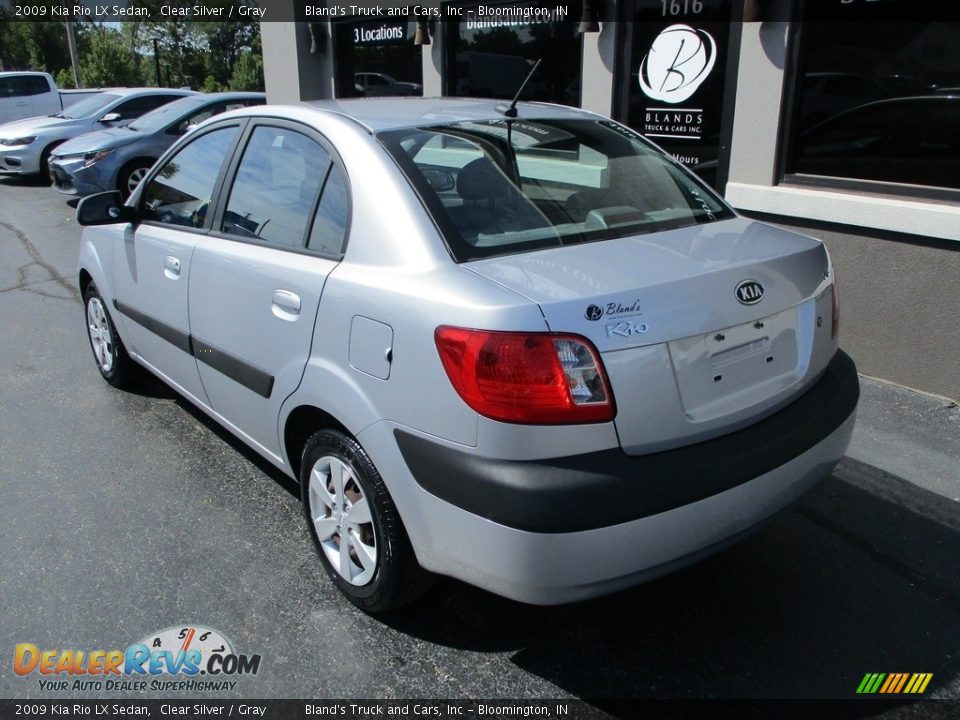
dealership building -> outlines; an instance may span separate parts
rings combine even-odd
[[[298,22],[264,22],[262,28],[266,89],[270,103],[329,98],[395,95],[513,97],[538,58],[543,60],[522,97],[577,106],[611,117],[644,134],[698,173],[742,213],[824,239],[837,268],[841,300],[842,343],[863,374],[956,399],[960,398],[960,52],[960,13],[953,2],[884,0],[578,0],[568,2],[427,2],[380,15],[346,2],[311,3],[309,18],[301,0],[274,0]]]

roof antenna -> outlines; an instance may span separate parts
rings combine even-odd
[[[516,106],[522,93],[529,81],[537,70],[542,61],[542,58],[537,60],[533,67],[524,80],[509,106],[498,105],[495,109],[508,118],[516,118],[518,113]]]

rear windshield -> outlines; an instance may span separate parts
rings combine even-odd
[[[383,132],[377,135],[419,193],[458,262],[561,245],[597,241],[710,222],[732,217],[733,212],[684,168],[631,131],[610,121],[497,119]]]

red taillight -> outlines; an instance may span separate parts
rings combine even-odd
[[[505,422],[531,424],[567,424],[605,422],[613,419],[615,411],[602,363],[589,341],[578,336],[543,333],[497,332],[442,326],[435,331],[435,340],[444,369],[457,392],[470,407],[486,417]]]
[[[840,318],[839,311],[839,302],[836,275],[830,287],[831,293],[831,304],[832,314],[831,337],[833,339],[837,339],[838,335]]]

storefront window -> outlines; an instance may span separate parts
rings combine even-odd
[[[831,12],[821,5],[809,9],[796,37],[799,62],[792,124],[789,133],[789,150],[786,162],[787,180],[822,177],[960,189],[960,45],[960,23],[936,19],[921,20],[890,16],[891,6],[916,7],[910,3],[890,0],[881,8],[865,2],[848,8],[838,2]]]
[[[422,55],[421,46],[414,45],[415,22],[406,18],[392,18],[384,21],[348,20],[335,23],[336,83],[337,97],[418,96],[423,95],[422,82]]]
[[[544,101],[576,106],[580,104],[582,40],[577,31],[582,4],[578,1],[547,6],[534,3],[504,3],[496,5],[455,5],[463,10],[461,20],[446,22],[447,56],[444,94],[458,96],[513,99],[538,58],[543,62],[524,90],[522,99]]]
[[[732,8],[732,0],[626,0],[622,6],[622,29],[626,51],[619,75],[618,118],[656,143],[711,184],[717,183],[724,101],[724,92]]]

